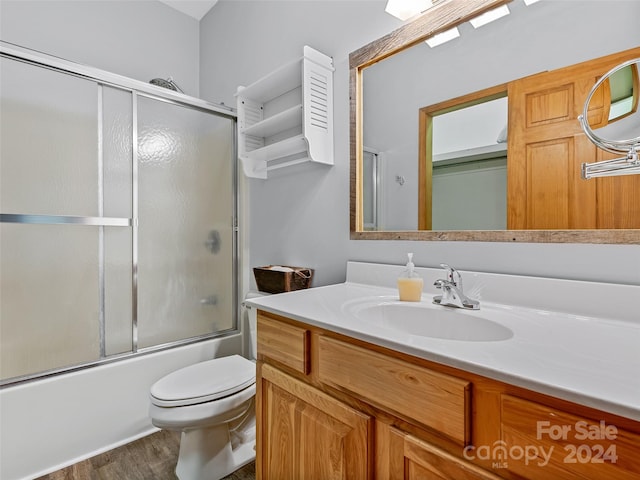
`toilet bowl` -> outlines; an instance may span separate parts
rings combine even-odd
[[[149,415],[154,426],[163,429],[182,432],[176,474],[180,480],[217,480],[229,474],[255,459],[255,363],[239,355],[232,355],[202,362],[182,368],[167,375],[153,384],[150,390],[150,400]],[[251,356],[255,359],[256,347],[255,331],[256,315],[255,310],[248,310],[249,323],[248,334],[251,340]]]

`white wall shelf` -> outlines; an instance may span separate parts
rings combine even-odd
[[[296,135],[260,148],[258,148],[246,153],[245,157],[249,160],[256,162],[263,162],[268,161],[271,159],[275,160],[306,151],[308,147],[305,139],[303,135]]]
[[[331,58],[305,45],[302,57],[285,65],[246,87],[239,86],[236,93],[238,114],[238,154],[246,176],[266,179],[269,171],[300,163],[311,162],[333,165],[333,62]]]
[[[270,137],[282,131],[288,130],[302,124],[303,104],[299,104],[286,110],[265,119],[245,128],[242,132],[246,135],[261,137]]]

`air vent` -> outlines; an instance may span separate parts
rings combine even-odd
[[[328,127],[328,91],[327,93],[328,81],[327,76],[313,70],[310,75],[310,125],[321,128],[326,130]]]

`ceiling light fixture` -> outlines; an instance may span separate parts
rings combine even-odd
[[[488,11],[481,15],[470,20],[470,22],[474,28],[478,28],[502,17],[507,15],[511,12],[506,5],[502,5],[502,6],[492,10]]]
[[[454,26],[454,28],[448,30],[441,33],[437,34],[432,37],[427,39],[426,42],[431,48],[442,44],[459,37],[460,35],[458,28]]]
[[[540,0],[524,0],[525,5],[528,6],[538,2]]]
[[[415,16],[432,7],[433,5],[432,0],[388,0],[385,11],[391,15],[403,21]]]

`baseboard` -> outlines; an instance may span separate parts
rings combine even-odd
[[[150,435],[161,430],[155,427],[150,427],[136,435],[123,439],[122,440],[111,444],[82,456],[80,456],[46,470],[39,472],[32,476],[22,478],[21,480],[33,480],[34,478],[38,478],[66,468],[83,461],[112,450]]]

